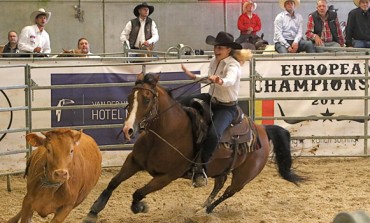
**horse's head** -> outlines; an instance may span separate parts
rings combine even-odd
[[[137,80],[134,87],[132,91],[128,96],[128,105],[127,110],[128,114],[123,129],[124,137],[129,140],[136,134],[139,129],[145,128],[157,117],[158,113],[158,108],[159,104],[158,99],[157,82],[158,84],[159,77],[152,74],[146,74],[146,76],[142,73],[138,75]]]
[[[141,50],[152,51],[154,48],[154,43],[153,43],[148,46],[145,45],[140,42],[139,45],[139,49]],[[148,53],[146,54],[144,53],[139,55],[142,57],[148,57],[151,55]]]
[[[86,57],[86,55],[82,53],[80,49],[72,49],[68,50],[62,49],[63,52],[57,56],[60,57]]]

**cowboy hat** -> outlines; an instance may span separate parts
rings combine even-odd
[[[342,212],[337,215],[334,219],[333,223],[370,223],[370,218],[365,212],[361,211],[357,211],[353,213]]]
[[[229,47],[235,49],[242,49],[242,46],[234,41],[234,37],[230,34],[222,31],[218,33],[216,37],[211,36],[207,36],[206,41],[207,44],[217,46],[224,46]]]
[[[298,6],[299,8],[300,3],[300,0],[279,0],[279,4],[282,9],[285,9],[284,5],[286,1],[294,1],[296,9]]]
[[[140,15],[139,10],[140,9],[144,7],[145,7],[149,9],[149,15],[151,15],[152,14],[154,10],[154,6],[152,6],[148,5],[145,1],[144,3],[138,5],[134,8],[133,12],[136,17],[138,17]]]
[[[354,4],[358,7],[360,7],[360,0],[353,0]],[[369,1],[370,0],[368,0],[368,1]]]
[[[35,21],[35,19],[38,15],[43,14],[46,16],[46,22],[44,23],[48,23],[49,20],[51,15],[51,12],[46,12],[45,9],[41,8],[36,11],[32,12],[30,18],[33,24]]]
[[[255,3],[251,0],[248,0],[243,3],[243,8],[242,6],[243,10],[244,13],[245,10],[243,9],[245,9],[247,5],[252,4],[253,4],[253,11],[256,10],[257,6],[257,3]]]

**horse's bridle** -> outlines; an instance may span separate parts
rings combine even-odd
[[[153,104],[151,109],[148,114],[144,116],[144,118],[139,124],[139,128],[142,129],[147,129],[147,128],[150,124],[151,123],[158,118],[159,114],[158,113],[159,108],[158,97],[158,92],[155,90],[151,88],[148,88],[139,86],[135,86],[133,89],[134,91],[137,90],[147,90],[153,94],[154,100],[154,104]]]

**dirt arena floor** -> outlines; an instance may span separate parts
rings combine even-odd
[[[369,185],[370,179],[370,158],[301,158],[295,158],[294,165],[297,173],[311,179],[298,187],[280,178],[273,163],[269,163],[258,177],[246,186],[243,190],[221,204],[209,215],[199,208],[211,191],[213,182],[203,188],[192,188],[189,180],[179,179],[162,190],[147,196],[146,201],[149,206],[149,212],[144,214],[133,214],[130,209],[131,197],[134,190],[145,184],[150,178],[147,174],[141,173],[121,184],[113,194],[106,207],[100,214],[99,223],[115,223],[128,222],[133,223],[152,222],[161,223],[165,222],[176,223],[233,223],[237,222],[258,223],[330,223],[339,212],[346,211],[353,212],[361,209],[370,214],[370,189]],[[1,176],[0,181],[0,222],[4,222],[19,211],[24,194],[26,182],[21,176],[12,177],[12,192],[6,192],[6,177]],[[95,188],[81,205],[73,210],[65,222],[72,223],[81,221],[88,211],[93,202],[118,170],[118,167],[104,170],[99,182]],[[48,222],[51,218],[42,219],[36,213],[33,222]]]

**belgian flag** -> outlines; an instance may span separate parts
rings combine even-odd
[[[274,100],[256,100],[255,103],[255,117],[259,117],[257,118],[264,117],[274,117]],[[273,119],[269,119],[267,120],[255,120],[255,123],[258,124],[268,124],[266,125],[274,124],[274,120]]]

